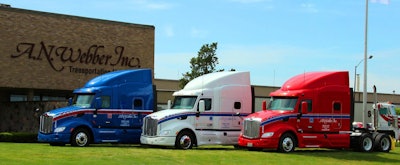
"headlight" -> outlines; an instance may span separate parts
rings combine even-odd
[[[66,127],[57,127],[54,131],[55,133],[62,132],[64,131]]]
[[[172,130],[164,130],[162,131],[161,131],[160,135],[163,136],[169,135],[171,131]]]
[[[268,132],[264,133],[261,137],[262,138],[269,138],[273,136],[274,132]]]

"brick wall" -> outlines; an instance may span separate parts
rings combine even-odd
[[[22,132],[37,133],[39,128],[39,118],[43,113],[53,109],[63,107],[68,104],[65,102],[16,102],[12,103],[0,103],[0,132]]]
[[[102,73],[114,70],[134,68],[149,68],[154,69],[154,26],[118,22],[49,13],[21,9],[0,7],[0,74],[2,77],[0,80],[0,87],[14,88],[41,89],[71,90],[81,86],[90,79]]]

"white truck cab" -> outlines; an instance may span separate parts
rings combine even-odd
[[[243,117],[249,115],[253,110],[254,99],[251,85],[250,84],[250,76],[249,72],[217,72],[201,76],[189,82],[182,90],[173,93],[175,98],[172,105],[169,109],[163,110],[149,115],[144,118],[142,134],[140,139],[142,144],[150,145],[169,146],[174,146],[181,149],[189,149],[194,146],[219,144],[224,145],[235,145],[237,144],[243,121]]]

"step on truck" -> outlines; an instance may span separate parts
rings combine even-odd
[[[270,149],[276,149],[282,152],[290,152],[294,151],[295,147],[304,148],[325,148],[340,149],[345,148],[354,149],[365,152],[377,151],[388,152],[394,145],[394,139],[399,139],[399,132],[398,117],[392,104],[375,102],[374,109],[370,110],[364,114],[361,110],[354,110],[353,92],[349,85],[349,75],[347,71],[339,71],[335,72],[310,72],[298,75],[286,81],[280,89],[270,93],[270,100],[267,107],[264,102],[263,110],[247,116],[244,120],[243,127],[238,142],[239,146],[253,150]],[[365,117],[363,122],[353,120]]]
[[[168,146],[173,146],[180,149],[189,149],[194,146],[207,145],[236,145],[243,122],[243,118],[253,112],[254,97],[250,83],[250,76],[249,72],[217,72],[208,74],[198,77],[191,81],[182,89],[173,93],[174,99],[172,106],[168,109],[153,113],[144,118],[143,129],[141,137],[141,143],[145,145]]]
[[[38,134],[38,141],[48,143],[51,145],[61,145],[70,144],[74,146],[87,146],[91,143],[140,143],[141,130],[143,117],[153,112],[155,105],[155,90],[152,81],[152,73],[151,69],[136,69],[134,70],[122,70],[110,72],[96,77],[89,81],[83,87],[74,90],[74,98],[70,100],[69,106],[49,111],[40,116],[40,126]]]

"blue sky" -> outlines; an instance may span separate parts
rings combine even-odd
[[[13,7],[18,8],[116,21],[149,25],[155,26],[155,78],[176,80],[182,77],[182,74],[190,70],[190,58],[197,56],[197,52],[203,44],[218,42],[217,55],[219,62],[216,69],[229,69],[233,68],[239,71],[250,71],[252,85],[280,86],[289,78],[295,75],[311,71],[327,71],[344,70],[349,71],[350,85],[353,86],[355,66],[364,59],[365,0],[170,0],[166,1],[156,0],[58,0],[0,0],[0,3],[9,4]],[[368,16],[368,55],[373,55],[372,59],[368,60],[368,91],[372,91],[372,86],[376,85],[379,93],[400,93],[400,0],[370,0]],[[360,76],[360,90],[363,89],[364,64],[362,62],[356,69]]]

